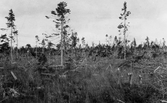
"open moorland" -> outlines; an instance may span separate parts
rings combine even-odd
[[[29,43],[26,46],[18,47],[18,39],[19,33],[14,22],[15,20],[15,16],[13,10],[9,10],[9,15],[6,17],[7,21],[7,28],[0,28],[3,31],[11,31],[0,35],[0,103],[167,103],[167,47],[165,44],[165,39],[160,43],[156,41],[151,41],[148,36],[142,44],[137,44],[135,37],[133,41],[128,40],[127,32],[129,27],[127,19],[131,12],[127,10],[127,2],[124,2],[121,14],[119,18],[122,22],[117,27],[120,35],[116,36],[112,40],[112,36],[106,35],[106,44],[98,44],[92,43],[92,46],[86,44],[85,38],[79,39],[78,35],[68,24],[69,20],[67,14],[70,14],[70,9],[66,9],[67,3],[65,2],[60,2],[55,10],[50,12],[52,16],[46,16],[46,19],[52,20],[55,24],[55,29],[59,32],[50,34],[41,33],[44,37],[41,41],[38,35],[35,36],[36,43],[34,48]],[[61,39],[59,43],[51,42],[56,38]]]
[[[146,48],[141,48],[141,50],[134,50],[137,51],[127,55],[126,59],[121,59],[120,55],[124,55],[124,53],[119,54],[119,49],[116,48],[112,51],[105,46],[99,45],[93,48],[83,49],[79,49],[73,50],[76,54],[69,52],[64,61],[64,66],[60,66],[60,55],[46,55],[47,61],[41,56],[36,58],[31,55],[26,53],[25,55],[14,59],[15,62],[10,62],[7,57],[1,60],[1,77],[1,82],[0,97],[1,102],[6,103],[68,103],[159,103],[164,100],[167,99],[166,94],[166,90],[167,86],[166,81],[167,80],[166,75],[167,71],[166,66],[167,66],[166,61],[167,62],[166,52],[162,51],[165,49],[159,48],[155,50],[150,47]],[[107,49],[112,53],[108,53]]]

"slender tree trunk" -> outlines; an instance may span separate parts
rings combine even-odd
[[[63,28],[63,18],[61,21],[61,66],[63,66],[63,63],[64,59],[63,61],[64,57],[63,59],[64,53],[63,54],[64,50],[64,41]]]
[[[13,61],[13,55],[12,51],[13,53],[12,41],[12,33],[13,31],[11,26],[11,46],[10,50],[11,54],[10,52],[11,58],[11,64]]]
[[[126,59],[126,21],[124,17],[124,59]]]
[[[16,48],[17,47],[16,51],[16,55],[18,59],[18,34],[16,34],[17,44]]]

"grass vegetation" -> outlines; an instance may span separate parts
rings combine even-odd
[[[109,43],[112,36],[105,35],[109,39],[108,44],[103,44],[88,46],[85,41],[85,37],[81,39],[82,44],[79,44],[79,39],[77,36],[77,32],[71,30],[69,35],[69,25],[65,24],[69,21],[66,15],[70,13],[70,9],[66,9],[67,3],[61,1],[55,11],[51,11],[52,17],[46,16],[46,18],[51,19],[56,23],[56,27],[61,33],[51,35],[44,34],[45,36],[41,43],[42,47],[38,47],[39,38],[36,35],[36,47],[32,48],[30,44],[27,44],[25,48],[24,47],[18,48],[19,47],[13,48],[12,45],[14,36],[19,35],[14,24],[15,16],[11,8],[9,12],[9,16],[6,17],[8,21],[7,26],[11,31],[10,38],[5,34],[1,35],[0,40],[1,40],[0,49],[0,103],[158,103],[167,102],[167,68],[167,55],[165,42],[164,40],[163,45],[153,41],[150,42],[148,36],[145,43],[137,45],[135,38],[131,43],[126,37],[126,33],[128,29],[127,18],[131,13],[127,8],[126,2],[124,2],[123,12],[119,18],[123,21],[118,27],[120,32],[124,37],[122,42],[120,37],[115,36],[113,43]],[[57,49],[51,47],[55,44],[52,44],[49,40],[49,38],[57,36],[61,34],[61,44],[57,44]],[[46,46],[46,41],[48,41],[48,45]]]
[[[96,56],[96,60],[90,56],[79,57],[71,56],[66,62],[63,70],[62,67],[55,65],[56,61],[60,65],[60,56],[54,57],[49,59],[45,65],[39,65],[37,60],[31,56],[27,57],[20,57],[16,62],[11,64],[11,62],[6,60],[1,62],[1,81],[0,98],[1,102],[6,103],[62,103],[158,103],[162,100],[166,100],[166,68],[166,58],[162,55],[160,55],[155,58],[149,57],[148,53],[143,56],[141,60],[135,63],[130,59],[122,59],[114,58],[115,56],[106,57]]]

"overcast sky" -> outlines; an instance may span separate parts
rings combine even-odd
[[[85,37],[87,42],[91,45],[91,42],[99,43],[99,40],[102,44],[106,42],[105,34],[114,36],[119,34],[117,27],[121,21],[118,18],[122,12],[121,10],[123,6],[124,0],[64,0],[68,4],[67,8],[71,9],[70,20],[70,26],[77,32],[79,37]],[[35,35],[39,35],[42,39],[42,33],[49,33],[53,32],[54,27],[54,23],[52,21],[45,18],[46,14],[47,16],[51,15],[50,12],[56,8],[58,3],[63,0],[0,0],[0,28],[5,27],[7,21],[5,18],[8,14],[10,9],[13,9],[14,14],[16,19],[15,23],[19,32],[19,46],[28,44],[35,45]],[[159,42],[163,38],[167,39],[167,0],[126,0],[128,9],[132,13],[128,18],[130,25],[128,34],[128,38],[131,39],[135,37],[138,43],[143,42],[148,35],[151,40],[159,39]],[[0,31],[1,34],[5,32]]]

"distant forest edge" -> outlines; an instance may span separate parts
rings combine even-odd
[[[119,18],[122,22],[118,25],[118,29],[119,35],[114,37],[114,38],[110,35],[106,34],[105,37],[106,37],[106,41],[105,45],[100,43],[95,45],[93,41],[91,46],[87,44],[85,38],[80,38],[78,37],[78,33],[71,28],[68,24],[70,20],[68,16],[71,12],[70,9],[67,9],[67,3],[65,2],[60,2],[55,10],[51,11],[51,15],[50,16],[46,16],[46,18],[52,20],[55,24],[55,30],[56,31],[51,34],[47,34],[43,33],[41,34],[45,37],[44,38],[40,39],[38,35],[35,36],[36,40],[36,45],[37,46],[33,47],[29,44],[26,45],[21,47],[18,47],[18,42],[19,30],[17,30],[17,27],[14,22],[15,22],[15,15],[12,9],[9,12],[8,16],[4,17],[7,19],[7,28],[1,28],[0,30],[3,31],[7,30],[11,32],[9,33],[1,34],[0,39],[0,53],[9,55],[9,53],[12,59],[13,55],[24,54],[28,52],[30,50],[36,52],[40,52],[47,53],[53,55],[60,55],[60,50],[64,52],[65,53],[75,51],[89,51],[89,55],[91,55],[93,51],[94,52],[99,55],[109,55],[114,54],[115,51],[120,57],[120,54],[123,55],[123,58],[126,58],[129,53],[133,54],[136,50],[146,50],[151,49],[155,51],[160,50],[166,52],[167,48],[165,44],[166,42],[164,38],[161,39],[163,40],[159,43],[155,40],[156,41],[151,41],[148,36],[142,44],[138,44],[137,45],[135,37],[132,41],[128,40],[127,33],[129,26],[130,22],[128,20],[128,15],[129,17],[131,13],[127,8],[127,2],[123,3],[122,13],[121,13]],[[56,39],[60,39],[61,40],[57,43],[53,42],[52,41]]]

